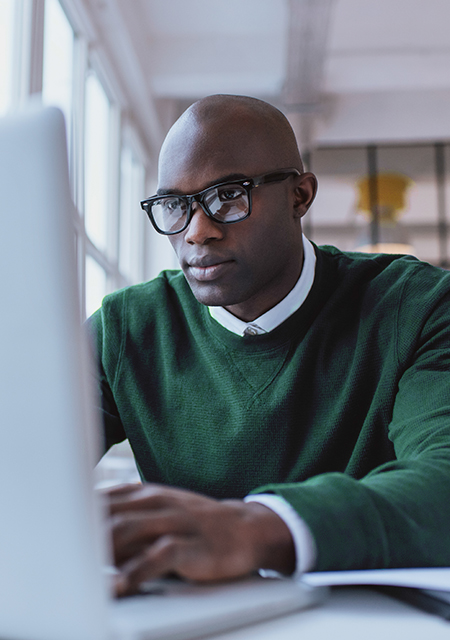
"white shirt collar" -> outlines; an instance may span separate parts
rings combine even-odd
[[[230,331],[240,336],[247,335],[252,335],[269,332],[277,327],[296,311],[300,308],[308,295],[314,281],[316,261],[316,257],[313,246],[305,236],[303,236],[304,259],[302,271],[296,284],[289,294],[274,307],[250,323],[245,322],[239,319],[222,307],[208,307],[211,316],[224,327]]]

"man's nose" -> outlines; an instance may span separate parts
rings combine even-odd
[[[212,240],[217,240],[223,238],[223,230],[221,225],[208,216],[199,203],[194,201],[192,204],[193,214],[185,235],[185,241],[191,244],[206,244]]]

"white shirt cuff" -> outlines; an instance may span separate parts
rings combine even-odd
[[[258,502],[269,508],[277,514],[285,523],[289,529],[293,539],[296,556],[296,567],[293,576],[295,578],[313,569],[316,562],[317,554],[316,545],[312,534],[308,526],[289,503],[281,497],[273,494],[256,494],[244,497],[244,502]],[[268,576],[277,572],[271,572],[261,569],[259,574]]]

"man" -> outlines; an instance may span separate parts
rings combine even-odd
[[[450,563],[450,333],[449,322],[450,274],[409,257],[347,255],[331,247],[314,248],[302,235],[301,220],[315,198],[315,175],[304,171],[293,133],[285,117],[273,107],[256,99],[234,96],[212,96],[195,103],[171,128],[160,153],[158,194],[142,203],[157,230],[167,235],[179,259],[182,272],[165,272],[153,281],[109,295],[90,322],[99,355],[106,447],[128,436],[145,484],[118,488],[109,494],[115,559],[120,570],[117,593],[133,593],[142,581],[170,573],[200,581],[228,579],[266,568],[288,574],[295,571],[442,565]]]

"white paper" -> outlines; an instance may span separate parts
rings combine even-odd
[[[450,592],[450,568],[413,568],[409,569],[393,569],[323,572],[315,572],[307,573],[302,576],[301,581],[311,586],[356,585],[384,585],[401,586],[448,591]]]

